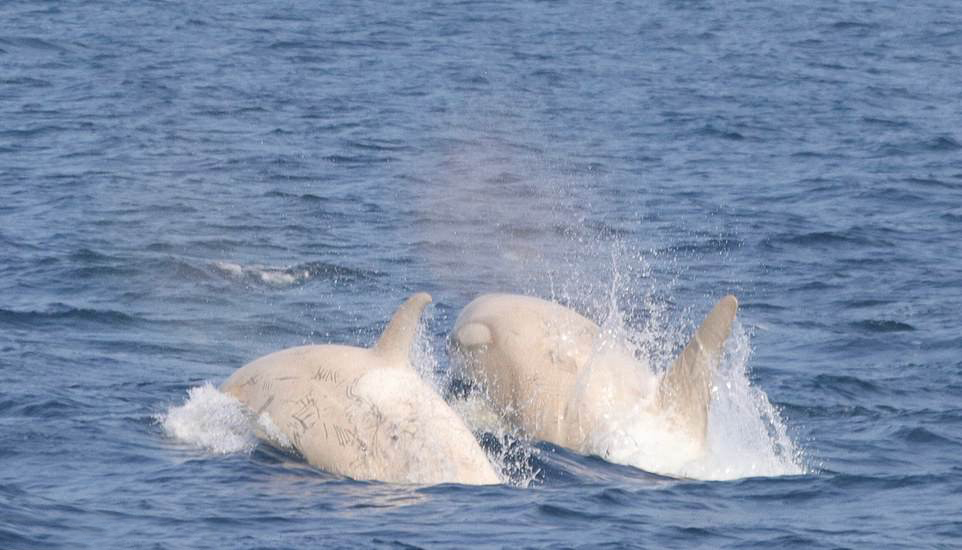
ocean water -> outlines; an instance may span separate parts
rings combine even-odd
[[[541,548],[957,548],[962,538],[962,5],[948,0],[909,2],[669,1],[591,5],[569,1],[255,2],[8,0],[0,3],[0,548]],[[714,382],[709,458],[685,480],[658,476],[633,467],[628,446],[621,465],[523,439],[451,386],[446,339],[459,310],[480,292],[518,292],[556,299],[619,331],[658,369],[664,368],[717,298],[734,292],[741,302],[737,324]],[[502,471],[506,483],[491,487],[394,485],[337,478],[254,439],[246,415],[214,389],[233,371],[259,355],[307,342],[370,345],[401,300],[422,289],[434,295],[417,343],[416,366],[463,414]]]

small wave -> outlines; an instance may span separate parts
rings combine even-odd
[[[847,30],[861,30],[865,31],[878,29],[878,25],[873,23],[867,23],[856,21],[839,21],[831,25],[832,30],[838,30],[842,31]]]
[[[787,310],[790,308],[776,304],[764,302],[754,302],[742,301],[739,307],[743,310],[756,311],[768,311],[766,312],[783,311]]]
[[[741,141],[745,139],[745,136],[737,131],[724,129],[708,124],[696,132],[696,135],[735,141]]]
[[[113,258],[88,248],[82,248],[73,252],[69,255],[69,259],[73,261],[89,263],[98,263],[110,261]]]
[[[187,400],[183,405],[170,407],[165,413],[155,416],[155,420],[160,424],[168,436],[191,446],[217,454],[227,454],[252,451],[257,443],[251,416],[247,408],[236,399],[219,391],[209,383],[189,390]]]
[[[330,199],[311,193],[298,194],[290,193],[278,190],[274,190],[265,192],[263,196],[269,198],[279,198],[297,200],[315,203],[328,202]]]
[[[876,153],[879,157],[902,156],[906,156],[924,153],[945,153],[958,151],[962,148],[962,144],[952,136],[946,135],[941,135],[922,140],[896,143],[885,143],[876,148]]]
[[[935,45],[950,47],[955,47],[960,43],[962,43],[962,30],[954,29],[950,31],[939,33],[925,33],[925,41]]]
[[[37,88],[47,88],[53,85],[50,81],[24,76],[18,76],[20,77],[8,78],[0,78],[0,83],[10,86],[27,86]],[[0,50],[1,54],[4,50]]]
[[[67,49],[57,44],[35,37],[24,37],[8,36],[6,37],[0,37],[0,44],[9,46],[15,48],[20,48],[41,51],[46,51],[63,52]]]
[[[50,135],[57,134],[71,130],[72,129],[62,126],[45,125],[41,126],[36,126],[28,128],[6,129],[0,132],[0,137],[11,138],[17,140],[29,140],[36,137],[42,137]]]
[[[952,136],[940,136],[934,140],[930,140],[925,144],[929,150],[938,151],[944,151],[948,152],[962,150],[962,144]]]
[[[677,254],[705,254],[726,252],[730,252],[740,247],[743,243],[737,239],[721,237],[719,238],[710,238],[703,241],[695,242],[685,242],[662,249],[661,252]]]
[[[877,117],[865,116],[861,120],[867,124],[881,126],[891,128],[905,128],[911,126],[908,122],[900,120],[895,120]]]
[[[849,300],[843,300],[836,302],[839,306],[852,309],[871,308],[876,307],[887,306],[895,302],[893,300],[877,299],[851,299]]]
[[[819,249],[850,247],[876,246],[883,247],[895,247],[893,242],[881,238],[879,228],[854,226],[841,230],[818,231],[803,233],[784,233],[774,236],[763,241],[763,246],[770,247],[776,247],[782,245]]]
[[[927,178],[913,177],[903,179],[902,181],[911,185],[920,187],[953,189],[959,189],[959,185],[944,181],[931,177]]]
[[[859,405],[844,404],[832,405],[820,405],[789,403],[781,403],[780,408],[787,413],[796,418],[829,418],[833,419],[842,418],[861,418],[865,419],[876,420],[881,416],[881,412]]]
[[[395,162],[399,159],[391,156],[356,155],[329,155],[324,159],[333,164],[354,165],[365,165]]]
[[[851,323],[851,327],[869,332],[880,333],[903,332],[916,331],[915,327],[907,323],[891,320],[864,320]]]
[[[38,398],[29,402],[20,404],[14,407],[10,407],[15,414],[26,417],[46,419],[57,418],[68,418],[72,417],[80,406],[78,402],[65,398]],[[0,410],[2,410],[7,406],[0,401]]]
[[[580,509],[566,507],[556,504],[549,504],[542,504],[538,507],[538,511],[550,518],[560,520],[566,522],[607,520],[609,516],[602,514],[592,514]]]
[[[316,47],[315,43],[300,41],[277,41],[269,45],[268,49],[276,50],[299,49],[308,49]]]
[[[958,222],[962,222],[962,209],[959,210],[947,212],[941,215],[940,218],[946,221],[958,223]]]
[[[894,436],[910,444],[945,444],[954,446],[955,442],[923,427],[918,427],[910,428],[906,427],[900,429],[895,432]]]
[[[102,310],[86,308],[77,308],[58,303],[52,305],[48,311],[38,311],[34,310],[24,311],[0,309],[0,322],[23,326],[32,326],[39,324],[66,320],[74,320],[104,324],[125,324],[140,321],[141,319],[116,310]]]
[[[789,244],[806,245],[816,245],[827,244],[846,243],[853,242],[854,239],[850,236],[839,232],[823,231],[821,232],[814,232],[785,238],[783,241]]]
[[[816,280],[817,281],[810,281],[790,288],[791,291],[823,291],[837,288],[837,285],[833,285],[825,282]],[[816,323],[814,323],[807,325],[813,327],[821,325]],[[804,323],[794,323],[798,326],[804,326]]]
[[[411,148],[400,140],[381,140],[369,139],[367,140],[348,140],[347,145],[352,148],[363,150],[379,152],[395,152],[408,150]]]
[[[40,548],[49,547],[49,541],[44,536],[36,537],[32,537],[24,533],[17,530],[15,525],[4,525],[0,524],[0,545],[6,548]],[[18,519],[23,520],[25,524],[29,524],[32,519],[32,515],[22,514]],[[4,518],[8,520],[14,518]]]
[[[259,265],[245,266],[235,263],[223,261],[219,261],[212,264],[216,270],[233,278],[275,286],[290,286],[304,281],[309,277],[309,273],[305,270],[288,267],[284,268],[277,268]]]
[[[851,494],[854,489],[862,489],[889,490],[915,486],[925,486],[943,482],[944,478],[936,474],[919,474],[867,475],[836,473],[831,480],[833,485],[837,488]]]
[[[378,273],[370,271],[354,269],[338,265],[321,262],[311,262],[289,267],[274,267],[255,264],[247,266],[236,263],[224,261],[216,261],[211,266],[219,273],[244,282],[275,287],[288,287],[303,284],[312,279],[321,278],[331,280],[335,282],[374,278]]]
[[[869,381],[854,376],[842,375],[835,375],[819,374],[810,382],[814,389],[823,390],[849,398],[860,397],[867,393],[876,394],[881,391],[879,386]]]
[[[845,156],[836,152],[825,151],[803,150],[803,151],[794,152],[790,156],[797,159],[841,159]]]

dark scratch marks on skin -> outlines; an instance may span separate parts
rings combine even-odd
[[[335,384],[335,385],[339,383],[338,374],[335,370],[323,367],[318,367],[311,379],[322,382],[326,382]]]
[[[352,434],[350,431],[338,425],[334,425],[332,426],[336,436],[338,444],[342,447],[345,447],[349,445],[353,439]]]
[[[347,428],[337,425],[332,425],[333,429],[341,447],[346,447],[353,446],[358,448],[361,453],[367,453],[368,447],[363,440],[362,440],[355,427]]]
[[[352,432],[352,436],[361,452],[366,454],[368,451],[368,445],[361,439],[355,428],[355,430]]]
[[[343,388],[346,397],[350,402],[345,412],[352,427],[349,431],[341,427],[335,425],[334,429],[340,441],[344,435],[348,439],[341,445],[344,446],[349,443],[353,443],[363,456],[358,459],[367,464],[371,457],[369,453],[370,445],[363,440],[358,430],[359,425],[367,426],[369,422],[365,418],[364,408],[374,409],[374,405],[357,393],[358,378],[354,380]],[[380,415],[379,411],[375,409],[373,414]]]
[[[355,387],[357,383],[356,379],[352,384],[348,385],[345,389],[345,394],[348,399],[361,404],[361,400],[355,391]]]
[[[378,442],[378,435],[385,421],[383,414],[381,412],[376,406],[372,405],[371,408],[374,419],[374,428],[371,437],[371,443],[370,445],[372,457],[377,457],[380,453]]]
[[[274,396],[272,395],[262,404],[256,412],[256,416],[260,416],[272,403],[274,400]]]
[[[317,402],[313,394],[308,394],[296,402],[298,408],[292,413],[291,417],[301,425],[303,431],[310,429],[317,423],[320,418],[320,413]]]

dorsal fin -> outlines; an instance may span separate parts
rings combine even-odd
[[[433,300],[429,294],[421,292],[410,296],[397,310],[375,345],[372,349],[374,353],[381,356],[391,362],[402,363],[407,363],[420,318],[424,307]]]
[[[737,310],[737,299],[729,294],[719,301],[705,319],[685,348],[665,374],[658,389],[658,402],[660,407],[674,416],[680,427],[686,430],[699,441],[704,441],[707,429],[708,406],[710,399],[711,374],[721,355],[724,344],[731,331],[731,326]]]

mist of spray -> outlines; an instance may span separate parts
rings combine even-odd
[[[456,292],[460,307],[482,292],[517,292],[553,300],[576,310],[600,324],[608,345],[625,347],[638,359],[635,373],[642,381],[660,377],[688,340],[709,301],[677,310],[674,293],[680,271],[679,259],[663,250],[641,249],[603,223],[591,223],[592,183],[587,175],[564,173],[564,163],[547,163],[540,152],[501,142],[479,140],[452,148],[440,166],[435,167],[439,181],[427,182],[418,192],[419,230],[424,256],[440,287]],[[675,466],[670,475],[706,479],[799,474],[806,471],[802,452],[789,437],[787,427],[764,393],[749,382],[750,337],[737,322],[713,381],[707,449],[702,459]],[[594,434],[595,453],[615,462],[651,469],[653,456],[672,442],[660,439],[651,425],[639,424],[624,410],[606,432]],[[524,440],[499,413],[474,400],[477,396],[453,404],[476,431]],[[527,484],[534,477],[522,475],[514,478],[514,483]],[[503,466],[507,455],[491,457]],[[537,452],[529,442],[528,460]]]
[[[634,409],[609,411],[609,421],[594,434],[592,452],[614,462],[676,477],[719,480],[761,476],[797,475],[807,472],[802,451],[789,437],[786,425],[763,391],[751,384],[748,377],[751,352],[750,337],[740,323],[736,321],[718,365],[713,373],[706,445],[703,451],[688,449],[689,440],[664,428],[669,425],[665,420],[641,413],[648,403],[640,403]],[[603,338],[630,350],[636,358],[633,376],[642,381],[659,380],[694,330],[692,323],[665,322],[667,306],[653,298],[654,293],[644,293],[629,308],[646,320],[637,329],[626,323],[622,307],[614,300],[603,329]],[[603,357],[587,368],[606,368]]]

